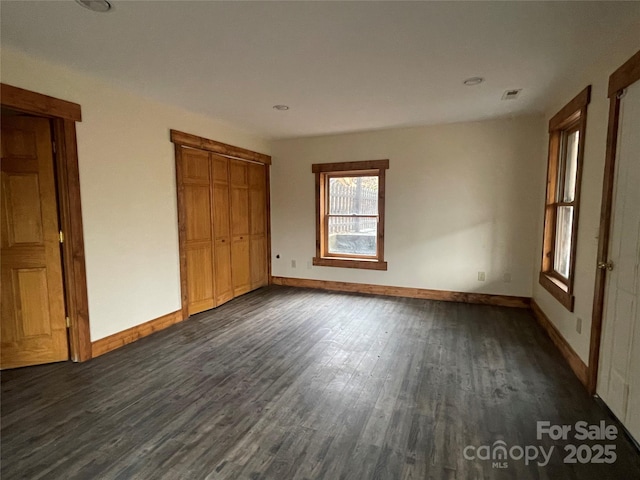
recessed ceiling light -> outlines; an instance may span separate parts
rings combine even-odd
[[[280,104],[281,105],[274,105],[273,108],[277,110],[284,111],[289,110],[290,108],[289,106]]]
[[[106,0],[76,0],[76,2],[86,8],[91,10],[95,12],[104,13],[110,11],[112,7],[110,3]]]
[[[473,86],[478,85],[484,82],[484,78],[482,77],[471,77],[463,81],[463,83],[467,86]]]

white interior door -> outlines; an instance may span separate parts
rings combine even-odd
[[[597,392],[634,437],[640,441],[640,306],[640,281],[639,276],[640,254],[640,81],[630,86],[621,100],[611,223],[611,233],[608,258],[613,264],[613,270],[607,273],[603,319],[603,332]]]

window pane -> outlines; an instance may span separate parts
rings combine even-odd
[[[568,135],[567,140],[565,156],[565,175],[563,197],[563,202],[573,202],[575,198],[578,153],[579,133],[577,130]]]
[[[378,176],[366,176],[364,177],[330,177],[329,182],[329,214],[346,215],[358,214],[363,215],[378,215]]]
[[[376,256],[377,252],[377,217],[340,217],[329,217],[328,246],[328,252],[335,254],[362,255]]]
[[[563,277],[568,278],[569,274],[573,219],[573,207],[558,207],[557,213],[555,245],[554,266],[555,271],[562,275]]]

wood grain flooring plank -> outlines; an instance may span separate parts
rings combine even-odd
[[[564,464],[560,451],[545,469],[514,461],[505,469],[492,468],[491,462],[464,460],[463,446],[489,444],[501,439],[510,445],[537,444],[562,450],[566,442],[535,439],[536,419],[571,425],[581,419],[595,424],[602,420],[621,427],[601,405],[591,399],[528,310],[271,286],[249,293],[222,306],[83,364],[61,363],[7,371],[1,373],[1,430],[0,473],[3,479],[134,479],[138,480],[215,479],[346,479],[574,479],[640,478],[640,456],[623,434],[614,442],[618,458],[615,464]]]

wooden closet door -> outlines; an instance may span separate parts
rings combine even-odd
[[[213,182],[213,215],[215,246],[214,265],[216,295],[216,307],[232,299],[234,295],[232,279],[232,271],[231,250],[232,246],[231,235],[229,172],[229,159],[211,153],[212,178]]]
[[[250,252],[249,194],[248,163],[236,160],[230,160],[231,212],[232,258],[232,276],[234,297],[248,292],[251,288]]]
[[[188,295],[188,311],[190,315],[215,307],[214,286],[213,253],[211,182],[209,154],[199,150],[183,148],[181,153],[182,171],[183,198],[185,206],[184,245],[186,255]]]
[[[267,209],[266,166],[257,164],[249,164],[248,168],[249,178],[250,232],[250,264],[251,286],[252,290],[268,284],[267,271]]]

